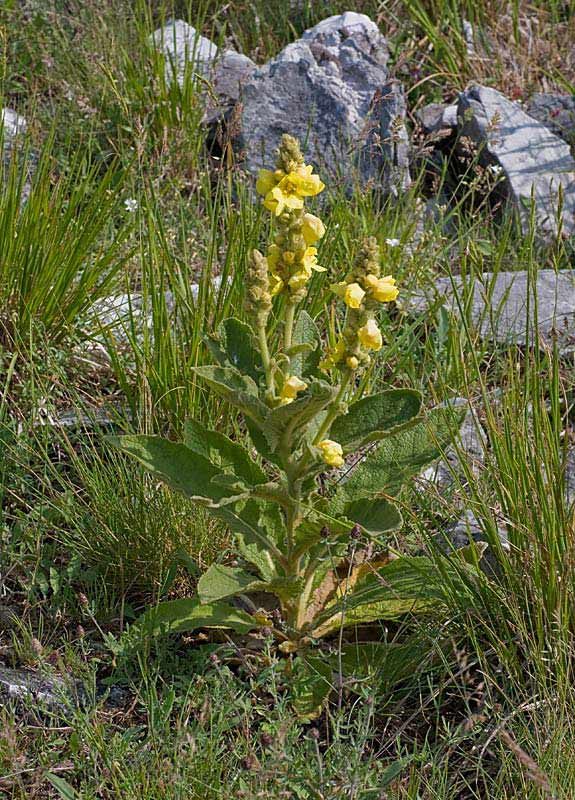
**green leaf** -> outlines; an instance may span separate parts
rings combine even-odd
[[[78,796],[75,789],[64,779],[52,773],[46,773],[46,778],[54,788],[55,788],[62,800],[77,800]]]
[[[424,638],[416,637],[411,641],[398,643],[394,642],[374,642],[343,644],[341,654],[337,654],[332,657],[332,666],[338,668],[340,664],[343,672],[346,677],[354,676],[360,679],[378,679],[378,690],[389,692],[396,684],[413,676],[430,657],[430,645]]]
[[[403,524],[403,519],[396,505],[384,499],[369,499],[365,498],[347,504],[344,511],[346,518],[358,524],[370,534],[376,535],[400,529]]]
[[[276,575],[276,565],[273,555],[279,541],[278,533],[283,527],[279,509],[259,500],[251,499],[244,504],[239,503],[235,506],[226,506],[216,509],[210,509],[210,513],[226,522],[236,537],[239,553],[248,561],[255,566],[264,580],[272,580]],[[277,520],[277,525],[271,521],[274,515]]]
[[[301,378],[310,376],[316,372],[320,357],[318,346],[320,341],[320,336],[319,331],[314,321],[306,311],[301,311],[298,316],[294,328],[292,341],[294,346],[294,351],[297,347],[299,351],[291,357],[290,364],[290,373]],[[299,350],[299,346],[304,346],[304,349]]]
[[[135,627],[148,635],[189,632],[201,628],[217,628],[232,629],[239,633],[246,633],[257,628],[258,624],[256,620],[248,614],[227,604],[221,603],[207,605],[200,603],[200,597],[192,597],[163,602],[149,610],[138,619],[131,630]]]
[[[203,457],[195,453],[182,443],[178,443],[159,437],[144,435],[128,435],[119,437],[108,437],[109,443],[126,453],[136,458],[144,467],[162,480],[173,489],[203,505],[214,507],[237,500],[238,496],[231,487],[216,483],[213,479],[223,474]]]
[[[408,389],[394,389],[372,395],[350,405],[348,413],[336,419],[330,430],[330,437],[341,444],[347,450],[354,451],[372,441],[376,441],[384,437],[389,431],[406,424],[418,415],[421,409],[421,393]]]
[[[197,587],[198,595],[202,604],[209,604],[228,597],[248,591],[258,580],[252,575],[239,568],[216,564],[212,564],[199,580]]]
[[[326,635],[341,628],[375,621],[381,619],[394,620],[408,613],[426,613],[443,600],[444,594],[439,584],[440,577],[432,561],[425,557],[404,557],[396,559],[377,569],[363,571],[363,576],[345,596],[335,598],[317,618],[313,635],[319,637]]]
[[[246,323],[236,318],[228,318],[222,322],[218,329],[218,334],[229,364],[243,374],[247,374],[257,382],[261,376],[262,370],[261,358],[258,351],[254,346],[254,334],[252,328]]]
[[[314,379],[310,385],[306,394],[290,403],[276,408],[270,411],[262,428],[265,437],[272,451],[276,450],[282,438],[289,442],[293,451],[297,445],[298,435],[302,435],[306,426],[334,399],[337,390],[328,384]]]
[[[267,461],[281,467],[281,460],[278,454],[271,449],[264,435],[254,422],[248,418],[246,418],[246,425],[254,446],[260,455]]]
[[[192,368],[192,371],[207,383],[213,391],[259,424],[262,425],[268,413],[268,407],[258,398],[258,387],[251,377],[241,375],[235,368],[210,365]]]
[[[332,668],[324,658],[298,657],[292,663],[292,672],[289,677],[289,682],[292,705],[298,717],[304,721],[309,721],[318,717],[333,687],[333,677]]]
[[[453,440],[465,416],[466,409],[435,408],[411,427],[392,433],[380,442],[353,471],[349,480],[338,488],[338,496],[345,500],[354,500],[381,492],[394,495],[407,479],[419,473],[426,465],[440,457],[443,451]]]
[[[191,450],[209,461],[217,468],[226,473],[230,472],[245,480],[248,485],[255,485],[266,482],[267,476],[245,449],[222,434],[206,429],[202,424],[195,420],[189,418],[184,425],[184,443]]]
[[[275,577],[268,581],[262,581],[241,569],[227,566],[214,564],[204,573],[198,584],[198,593],[202,604],[209,604],[228,597],[249,592],[265,592],[276,595],[284,602],[298,596],[302,589],[303,581],[296,577]]]

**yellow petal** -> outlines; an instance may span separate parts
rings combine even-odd
[[[256,184],[256,190],[259,194],[266,195],[275,187],[278,182],[275,171],[265,169],[261,169],[258,174],[258,178]]]
[[[351,283],[346,286],[343,297],[345,304],[352,309],[356,309],[360,308],[366,293],[365,292],[358,283]]]
[[[361,344],[367,349],[377,351],[381,349],[383,343],[381,331],[379,329],[375,320],[370,319],[366,324],[358,330],[358,337]]]
[[[321,219],[314,215],[307,212],[303,217],[302,234],[307,245],[312,245],[324,236],[325,232],[325,227]]]

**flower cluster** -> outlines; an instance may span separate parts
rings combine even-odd
[[[317,195],[325,188],[319,177],[313,174],[313,167],[305,163],[297,140],[286,134],[282,138],[275,170],[261,170],[256,186],[257,191],[264,196],[264,205],[277,219],[277,233],[267,255],[272,296],[286,292],[290,303],[295,304],[302,300],[305,295],[305,288],[314,271],[325,271],[317,262],[317,250],[314,246],[325,233],[325,228],[320,218],[304,211],[305,198]]]
[[[371,237],[365,244],[360,252],[353,270],[347,280],[331,286],[331,290],[343,300],[348,309],[345,326],[341,336],[335,347],[321,365],[326,370],[336,366],[353,371],[363,364],[369,363],[370,359],[369,351],[379,351],[384,343],[375,317],[379,304],[394,301],[398,295],[395,279],[390,275],[380,277],[380,252],[375,238]]]

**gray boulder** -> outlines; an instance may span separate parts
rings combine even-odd
[[[120,708],[126,705],[130,695],[120,687],[108,687],[97,683],[93,697],[80,682],[69,676],[66,677],[39,673],[24,669],[14,669],[3,666],[0,662],[0,707],[7,706],[15,707],[20,714],[24,714],[41,721],[48,713],[66,717],[73,715],[75,709],[89,705],[92,700],[98,701],[103,699],[107,708]]]
[[[480,159],[485,164],[500,167],[505,178],[501,185],[509,204],[517,214],[524,231],[528,231],[531,214],[532,196],[538,235],[543,239],[553,239],[561,231],[566,237],[575,231],[575,162],[566,143],[547,128],[496,90],[478,85],[470,87],[460,94],[458,106],[458,117],[461,122],[460,132],[480,146]],[[561,225],[557,221],[561,194],[562,200]]]
[[[477,544],[489,543],[490,537],[488,533],[472,511],[467,510],[459,520],[434,536],[434,544],[447,553],[467,547],[473,542]],[[500,573],[500,568],[494,548],[488,547],[483,554],[479,562],[481,569],[488,574],[493,575]],[[510,548],[507,531],[504,527],[497,525],[496,534],[503,551],[509,552]]]
[[[3,107],[0,111],[0,132],[2,143],[2,164],[5,184],[14,157],[19,161],[18,168],[25,171],[26,178],[22,188],[22,202],[26,202],[31,190],[30,178],[34,167],[34,157],[32,153],[25,165],[19,146],[27,128],[27,120],[12,109]]]
[[[538,270],[533,286],[527,271],[491,273],[487,272],[480,278],[464,284],[460,276],[438,278],[431,289],[411,297],[406,304],[406,310],[424,312],[441,302],[458,317],[460,312],[457,299],[467,308],[472,328],[479,331],[484,338],[503,344],[526,344],[528,337],[531,344],[537,341],[549,346],[556,337],[559,351],[563,356],[572,353],[575,345],[575,274],[571,271],[556,272],[550,269]],[[471,294],[471,302],[467,304],[467,293]]]
[[[556,135],[561,137],[571,145],[575,145],[575,95],[564,95],[548,93],[535,93],[529,99],[525,107],[528,114],[543,124]]]
[[[181,20],[172,20],[163,27],[157,30],[150,37],[151,45],[163,51],[166,61],[166,77],[169,82],[175,77],[179,83],[183,83],[185,75],[191,72],[200,75],[203,82],[202,93],[205,108],[202,122],[212,124],[221,120],[235,103],[240,99],[242,85],[256,68],[255,63],[246,56],[231,49],[220,50],[212,41],[203,36],[192,26]]]
[[[387,68],[389,54],[387,42],[374,22],[364,14],[348,12],[326,19],[304,33],[299,40],[289,45],[273,60],[253,73],[245,85],[237,116],[238,132],[235,143],[246,170],[253,174],[263,167],[269,167],[275,162],[275,152],[283,133],[291,133],[303,143],[307,160],[313,162],[323,179],[332,180],[339,178],[348,186],[355,184],[381,186],[388,192],[400,192],[408,183],[408,138],[405,126],[405,100],[402,85],[389,79]]]
[[[166,58],[166,69],[169,79],[175,74],[180,82],[181,81],[189,64],[201,72],[205,72],[218,55],[218,48],[213,42],[200,34],[194,27],[181,20],[170,20],[166,25],[151,34],[150,41],[157,48],[162,50]]]
[[[466,398],[454,398],[443,404],[452,407],[467,407],[467,412],[456,439],[455,446],[449,447],[445,453],[445,458],[429,466],[417,479],[418,484],[425,489],[430,483],[436,486],[440,491],[444,491],[450,487],[458,480],[463,486],[467,483],[466,472],[462,464],[464,460],[474,476],[479,476],[485,463],[485,453],[487,445],[487,439],[476,412]]]
[[[438,134],[441,131],[448,135],[454,133],[457,127],[457,105],[453,104],[448,105],[441,103],[430,103],[417,111],[416,116],[425,134],[430,135]]]

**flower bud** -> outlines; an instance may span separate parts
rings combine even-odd
[[[323,461],[330,466],[335,467],[339,467],[344,464],[343,451],[342,446],[333,440],[325,439],[318,444],[318,448],[320,449]]]

